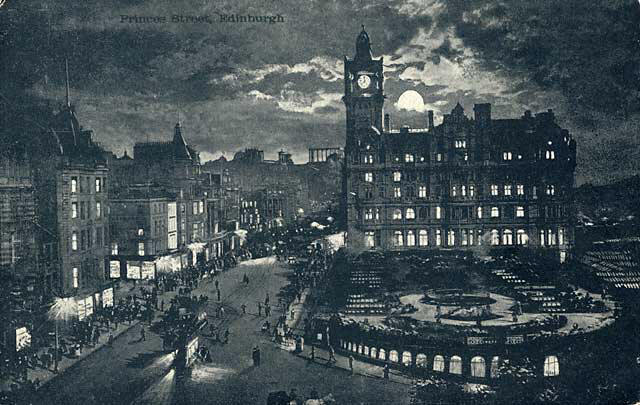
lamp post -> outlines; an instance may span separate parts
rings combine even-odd
[[[54,371],[57,372],[58,370],[59,342],[59,320],[66,320],[72,317],[76,314],[76,304],[74,298],[66,298],[56,297],[53,304],[48,313],[50,319],[54,321],[55,327],[55,344],[54,367]]]

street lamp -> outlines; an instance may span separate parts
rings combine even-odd
[[[55,325],[55,353],[54,357],[55,361],[54,366],[54,371],[58,372],[59,339],[59,321],[61,320],[65,321],[77,314],[77,309],[75,301],[73,298],[66,298],[56,297],[52,306],[48,312],[49,319],[53,320]]]

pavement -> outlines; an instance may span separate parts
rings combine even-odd
[[[199,341],[210,348],[213,363],[197,363],[185,377],[176,376],[171,368],[173,354],[162,351],[162,339],[153,332],[148,332],[146,341],[140,341],[139,328],[135,327],[121,332],[111,347],[98,348],[70,366],[38,391],[38,399],[33,403],[82,404],[214,404],[227,405],[265,404],[269,392],[294,389],[303,397],[314,389],[322,396],[332,393],[338,404],[408,404],[410,385],[406,378],[392,373],[389,380],[381,379],[383,368],[354,360],[354,372],[349,371],[347,358],[338,355],[336,364],[327,364],[328,356],[324,350],[316,349],[316,361],[310,361],[308,344],[303,353],[295,354],[283,350],[260,330],[266,318],[257,314],[257,302],[263,303],[268,291],[273,309],[270,321],[272,325],[281,314],[277,310],[277,292],[288,283],[287,276],[292,271],[273,257],[243,262],[235,268],[218,275],[222,301],[217,302],[213,280],[200,283],[193,295],[207,294],[209,298],[207,311],[210,321],[221,331],[230,330],[229,343],[223,344],[212,339],[206,328]],[[304,315],[303,303],[294,303],[296,316],[288,321],[294,326]],[[261,350],[261,366],[253,366],[251,352],[256,344]],[[221,319],[215,316],[218,306],[225,307],[225,315]],[[241,283],[244,273],[250,278],[249,286]],[[240,307],[244,303],[247,307],[247,313],[243,315]]]

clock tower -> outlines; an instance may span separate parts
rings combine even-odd
[[[345,94],[343,98],[346,108],[347,143],[357,135],[370,132],[371,127],[375,128],[381,133],[383,129],[382,119],[384,98],[383,91],[383,58],[373,59],[371,49],[369,36],[362,25],[362,30],[356,40],[356,53],[354,59],[344,58],[344,76]]]

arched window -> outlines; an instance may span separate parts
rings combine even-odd
[[[403,235],[402,231],[394,231],[394,245],[397,246],[403,246],[404,244]]]
[[[546,377],[557,376],[559,375],[559,363],[557,357],[552,355],[553,356],[546,356],[545,360],[544,361],[544,376]]]
[[[477,356],[472,358],[471,363],[471,376],[473,377],[484,378],[485,376],[485,359],[479,356]]]
[[[418,354],[416,358],[416,365],[419,367],[426,367],[427,365],[427,357],[426,355],[421,353],[422,354]]]
[[[491,229],[491,236],[490,234],[491,240],[491,245],[499,245],[499,234],[497,229],[493,229],[492,231]]]
[[[497,378],[499,375],[500,359],[497,355],[492,358],[491,364],[490,373],[491,378]]]
[[[412,356],[410,352],[406,351],[404,351],[402,355],[402,363],[406,366],[411,366],[412,362]]]
[[[462,361],[461,357],[457,356],[452,356],[450,360],[449,368],[449,372],[452,374],[462,374]]]
[[[427,246],[428,244],[428,231],[423,229],[419,231],[419,245],[422,246]]]
[[[398,362],[399,360],[398,356],[398,352],[395,350],[391,350],[389,353],[389,360],[393,362]]]
[[[527,235],[525,230],[521,229],[518,229],[516,233],[517,244],[520,245],[527,245],[528,243],[528,235]]]
[[[445,366],[445,362],[444,357],[440,355],[436,355],[434,358],[433,369],[434,371],[439,372],[444,372]]]
[[[402,218],[402,213],[401,209],[397,208],[393,210],[393,219],[396,220],[401,220]]]
[[[453,230],[449,230],[447,234],[447,242],[448,246],[454,246],[455,244],[455,231]]]
[[[369,347],[365,345],[364,348],[363,354],[366,356],[369,356],[370,352],[370,348]]]
[[[513,243],[513,233],[511,230],[507,229],[506,228],[503,232],[503,245],[512,245]]]
[[[373,346],[370,350],[370,357],[375,359],[376,357],[377,359],[377,349],[374,347]]]
[[[407,208],[405,218],[408,219],[415,219],[415,210],[412,208]]]
[[[378,353],[378,359],[382,360],[386,360],[386,350],[381,348]]]
[[[498,218],[499,216],[499,208],[497,206],[493,206],[492,208],[491,206],[491,218]]]
[[[421,207],[419,211],[419,218],[422,219],[428,219],[429,217],[429,211],[427,207]]]
[[[413,230],[408,230],[407,233],[407,246],[415,246],[415,234]]]

